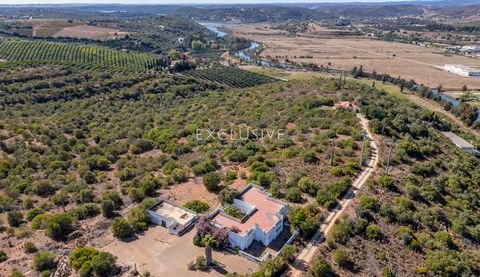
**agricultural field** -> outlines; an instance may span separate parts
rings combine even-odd
[[[363,66],[363,69],[370,72],[375,71],[380,74],[386,73],[392,76],[398,76],[407,80],[413,79],[419,83],[434,87],[441,85],[446,88],[461,88],[464,84],[471,88],[480,88],[480,78],[463,77],[444,71],[440,68],[447,64],[460,64],[474,66],[479,64],[479,60],[461,56],[444,54],[441,49],[429,48],[408,44],[376,40],[371,38],[340,34],[317,27],[308,31],[290,37],[286,31],[272,30],[275,25],[259,24],[226,26],[236,35],[263,43],[265,48],[260,57],[278,59],[281,63],[286,59],[299,63],[312,63],[322,66],[349,70],[355,67]]]
[[[89,46],[85,45],[38,41],[21,40],[11,39],[0,39],[0,58],[7,61],[16,62],[44,62],[72,64],[88,68],[105,68],[124,71],[142,71],[156,67],[158,58],[150,54],[143,53],[127,52],[101,47]]]
[[[34,20],[33,22],[27,21],[21,21],[24,25],[28,26],[31,24],[32,33],[31,34],[32,37],[51,37],[65,28],[70,28],[82,24],[81,22],[77,22],[62,20]]]
[[[266,76],[267,75],[258,74],[248,71],[231,67],[211,67],[211,68],[195,70],[183,73],[184,75],[193,77],[212,82],[214,82],[234,88],[242,88],[269,83],[276,81],[276,79]]]
[[[76,25],[78,26],[65,27],[60,30],[53,35],[53,37],[62,37],[79,38],[83,38],[95,40],[114,40],[123,37],[128,34],[126,32],[122,32],[118,29],[102,27],[87,25]]]

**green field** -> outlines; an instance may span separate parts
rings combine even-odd
[[[0,40],[0,58],[9,61],[32,62],[47,62],[65,64],[63,63],[73,64],[87,68],[103,68],[124,71],[141,71],[153,68],[155,67],[157,59],[154,55],[144,53],[128,52],[124,52],[103,47],[88,46],[79,44],[73,44],[39,41],[17,40]]]

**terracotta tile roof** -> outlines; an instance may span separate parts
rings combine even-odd
[[[277,201],[271,198],[268,194],[253,186],[252,186],[242,194],[240,199],[252,205],[256,206],[256,210],[243,223],[230,218],[222,213],[217,213],[212,220],[218,224],[228,228],[236,228],[242,233],[247,233],[254,228],[254,224],[258,224],[259,228],[265,231],[270,230],[282,217],[278,214],[284,205],[279,201]]]

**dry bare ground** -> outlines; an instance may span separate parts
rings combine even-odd
[[[102,249],[117,256],[119,264],[135,267],[141,272],[148,271],[154,276],[220,276],[227,272],[246,274],[254,272],[259,266],[255,263],[250,261],[236,254],[214,251],[213,258],[225,266],[216,270],[206,271],[189,271],[187,268],[188,263],[195,260],[197,256],[204,255],[204,248],[195,246],[192,242],[196,231],[194,229],[180,237],[169,234],[167,229],[160,226],[156,226],[150,228],[136,240],[129,242],[125,242],[116,240]]]
[[[447,72],[439,68],[447,64],[461,64],[469,66],[480,66],[480,60],[456,55],[445,55],[442,49],[428,48],[415,45],[376,40],[365,36],[361,36],[324,29],[316,25],[315,29],[289,37],[286,32],[270,29],[270,25],[231,25],[226,27],[239,36],[248,38],[263,43],[265,48],[261,55],[265,57],[279,58],[282,62],[286,55],[290,61],[312,63],[335,68],[350,69],[355,66],[363,65],[366,71],[376,71],[380,74],[387,73],[395,77],[400,77],[408,80],[413,79],[420,83],[432,86],[441,85],[448,88],[458,88],[464,85],[474,88],[480,88],[480,78],[464,77]],[[311,58],[302,57],[300,56],[311,56]]]
[[[66,27],[54,34],[54,37],[71,37],[78,38],[99,39],[111,39],[115,37],[120,34],[119,29],[101,27],[86,25],[77,25],[79,26]]]

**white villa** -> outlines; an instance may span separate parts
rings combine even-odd
[[[249,183],[240,193],[240,196],[234,200],[233,205],[241,211],[244,215],[241,220],[227,214],[221,209],[215,210],[211,215],[211,222],[219,228],[226,227],[230,229],[228,236],[231,248],[238,248],[241,250],[245,250],[252,244],[254,240],[260,242],[267,247],[282,231],[284,223],[285,215],[287,208],[287,204],[282,201],[275,199],[262,188]]]

